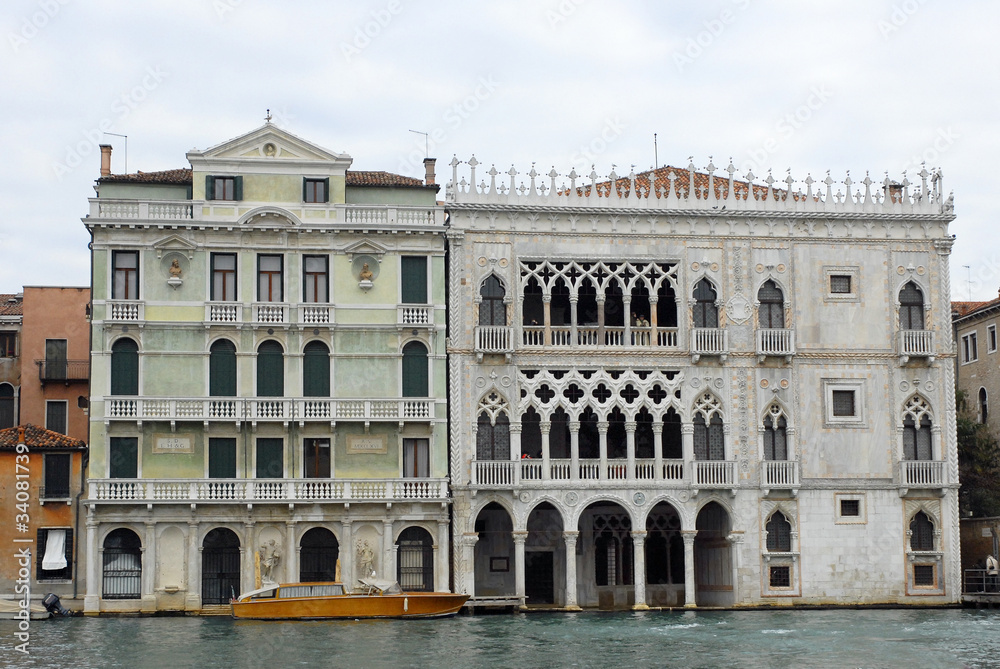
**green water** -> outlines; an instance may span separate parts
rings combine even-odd
[[[797,611],[601,613],[468,616],[429,621],[284,622],[235,621],[227,618],[77,618],[32,622],[29,657],[13,651],[15,625],[0,620],[0,662],[3,666],[76,668],[95,667],[150,668],[225,667],[280,669],[292,667],[526,667],[907,667],[1000,667],[1000,610],[827,610]]]

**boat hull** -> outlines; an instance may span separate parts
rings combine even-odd
[[[399,594],[367,595],[363,594],[242,601],[232,601],[232,616],[238,619],[273,620],[357,619],[364,618],[435,618],[455,615],[468,599],[468,595],[447,593],[408,592]]]

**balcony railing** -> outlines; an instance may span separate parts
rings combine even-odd
[[[508,326],[477,326],[475,330],[475,349],[477,353],[509,353],[513,351],[512,342],[512,328]]]
[[[399,502],[419,500],[435,501],[448,499],[448,479],[432,478],[414,479],[90,479],[88,483],[88,501],[127,503],[182,503],[195,502],[232,503],[265,502],[284,503],[297,501],[322,502],[366,501],[383,502]]]
[[[85,382],[89,381],[89,360],[47,360],[43,359],[34,361],[39,368],[39,379],[43,384],[49,382],[60,382],[64,383]]]
[[[520,483],[531,485],[534,481],[559,482],[584,480],[589,481],[604,480],[614,482],[629,480],[627,461],[622,459],[605,460],[602,478],[602,461],[598,459],[579,459],[577,477],[573,476],[572,459],[551,459],[548,464],[549,468],[546,476],[545,464],[543,460],[526,459],[518,461],[472,461],[471,484],[478,487],[508,489],[517,486],[515,474],[520,473]],[[684,460],[662,460],[658,469],[654,459],[637,459],[635,463],[635,479],[646,481],[662,481],[676,484],[684,482]]]
[[[637,326],[629,328],[628,333],[623,326],[606,326],[602,328],[592,325],[577,325],[575,337],[571,326],[561,325],[549,327],[550,345],[554,347],[579,347],[584,348],[595,347],[618,348],[676,348],[678,344],[677,328],[654,328]],[[535,325],[522,327],[521,343],[525,346],[546,346],[546,327]]]
[[[242,314],[243,306],[241,302],[208,302],[205,306],[206,311],[205,318],[206,322],[213,323],[238,323],[242,321]]]
[[[107,319],[113,321],[122,321],[131,322],[140,321],[145,319],[144,308],[144,302],[136,300],[109,300],[107,303]]]
[[[373,421],[429,420],[434,417],[434,399],[343,399],[321,398],[179,398],[111,397],[105,399],[105,418],[113,420],[146,421],[151,420],[174,421],[204,421],[215,420],[231,422],[280,420],[311,421],[353,420]]]
[[[799,487],[799,465],[798,461],[776,460],[772,461],[768,460],[761,463],[761,487],[765,489],[794,489]]]
[[[691,333],[691,350],[693,362],[697,362],[701,356],[718,356],[725,357],[728,353],[728,333],[725,329],[719,328],[694,328]]]
[[[433,326],[434,322],[433,317],[433,306],[401,305],[397,307],[397,324],[404,326]]]
[[[694,477],[693,486],[701,488],[735,488],[736,474],[736,461],[694,461]]]
[[[933,363],[936,356],[934,342],[934,332],[929,330],[901,330],[899,333],[899,348],[900,364],[906,364],[910,358],[916,357],[927,358],[929,363]]]
[[[284,303],[266,302],[253,304],[253,318],[256,323],[271,325],[274,324],[280,325],[289,323],[289,305]]]
[[[769,328],[756,330],[756,352],[762,363],[767,356],[785,357],[786,361],[790,361],[795,352],[795,330],[790,328],[786,329]]]
[[[940,487],[944,485],[944,469],[945,463],[941,461],[931,461],[920,460],[916,461],[902,461],[902,484],[907,487]]]

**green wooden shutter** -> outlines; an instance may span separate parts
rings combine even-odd
[[[210,396],[220,396],[231,397],[236,395],[237,375],[236,350],[235,345],[227,340],[221,340],[212,345],[210,355],[210,367],[209,392]]]
[[[328,176],[327,178],[323,179],[324,187],[324,197],[323,202],[327,204],[330,200],[330,192],[329,190],[330,180]]]
[[[427,258],[423,256],[414,257],[405,255],[401,260],[401,285],[402,303],[417,304],[427,304]]]
[[[257,448],[256,469],[256,478],[283,478],[283,440],[280,438],[259,438],[256,443]]]
[[[205,198],[207,200],[214,200],[214,187],[215,177],[211,175],[206,175]]]
[[[110,444],[110,478],[137,478],[138,450],[138,439],[134,437],[112,437]]]
[[[133,396],[138,395],[138,347],[134,340],[128,339],[120,339],[112,346],[111,365],[111,395],[118,396]]]
[[[427,397],[429,392],[427,350],[422,344],[411,342],[404,347],[402,361],[402,393],[404,397]]]
[[[302,183],[302,201],[305,202],[307,201],[307,192],[309,180],[303,176]]]
[[[304,350],[303,363],[303,397],[330,397],[330,360],[329,351],[323,342],[309,342]]]
[[[69,497],[70,491],[70,476],[71,454],[44,454],[44,482],[46,498],[63,497]]]
[[[236,478],[236,449],[237,443],[235,438],[209,438],[209,478]]]
[[[277,342],[269,341],[261,344],[258,350],[257,367],[257,396],[264,397],[280,397],[284,395],[283,386],[284,377],[283,362],[283,350]]]
[[[236,176],[234,179],[234,199],[238,201],[243,200],[243,176]]]

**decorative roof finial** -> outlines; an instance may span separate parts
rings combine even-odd
[[[271,116],[270,111],[269,107],[266,111],[266,113],[265,120],[267,124],[270,124],[272,120],[272,114]]]

